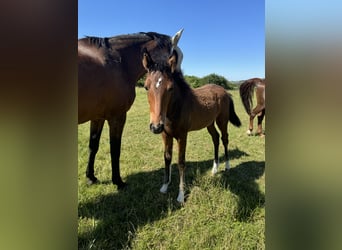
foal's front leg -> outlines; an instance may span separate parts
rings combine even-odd
[[[164,179],[163,184],[160,190],[160,192],[165,193],[167,192],[168,186],[170,184],[171,180],[171,171],[170,167],[172,159],[172,158],[173,138],[165,133],[164,131],[162,134],[162,136],[164,144],[164,156],[165,168]]]
[[[184,191],[185,181],[185,158],[186,146],[187,134],[184,135],[177,139],[178,145],[178,164],[180,181],[179,184],[179,193],[177,199],[178,202],[183,203],[184,203],[185,189]]]

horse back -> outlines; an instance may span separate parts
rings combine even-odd
[[[193,95],[194,97],[192,101],[192,105],[188,105],[191,107],[190,118],[191,116],[190,123],[190,130],[198,130],[206,127],[213,123],[216,119],[222,112],[223,109],[228,110],[229,106],[229,95],[223,87],[213,84],[208,84],[193,90]],[[226,112],[228,117],[229,112]]]

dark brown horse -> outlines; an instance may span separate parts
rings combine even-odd
[[[241,99],[246,111],[250,117],[249,127],[247,131],[247,135],[251,135],[253,130],[253,121],[256,115],[257,116],[258,122],[257,134],[263,136],[264,134],[262,128],[262,122],[265,115],[265,86],[266,82],[265,79],[256,78],[252,78],[243,82],[240,86],[239,90]],[[253,103],[253,93],[255,90],[257,105],[252,111]]]
[[[217,85],[209,84],[193,90],[184,79],[181,71],[177,69],[177,53],[173,53],[168,62],[161,62],[155,63],[147,52],[143,58],[143,64],[148,72],[145,83],[145,88],[147,91],[148,100],[150,107],[150,129],[154,134],[162,133],[162,136],[165,148],[164,154],[165,170],[164,182],[160,190],[163,193],[167,192],[168,186],[171,181],[171,174],[170,165],[172,157],[173,137],[177,140],[179,153],[178,164],[180,178],[178,200],[180,203],[184,203],[185,163],[185,155],[187,139],[187,135],[189,131],[199,130],[206,127],[212,138],[214,145],[214,160],[212,174],[216,174],[219,163],[218,153],[219,145],[219,134],[215,127],[215,123],[221,131],[221,137],[224,147],[225,153],[226,169],[229,169],[228,152],[228,134],[227,132],[228,120],[236,126],[242,125],[234,110],[234,104],[231,95],[227,93],[225,89]]]
[[[182,29],[172,38],[166,35],[150,32],[116,36],[107,38],[88,37],[78,40],[78,124],[90,121],[90,139],[89,144],[90,154],[86,172],[86,176],[90,183],[96,183],[97,179],[94,174],[94,163],[96,154],[98,150],[100,137],[106,119],[109,125],[110,141],[110,151],[112,163],[112,182],[122,189],[125,185],[121,178],[119,164],[121,141],[123,129],[126,119],[126,114],[132,105],[135,98],[135,84],[146,72],[141,62],[142,60],[143,51],[148,51],[156,58],[160,60],[167,60],[173,50],[178,51],[177,43],[182,33]]]

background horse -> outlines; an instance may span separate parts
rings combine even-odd
[[[241,99],[246,111],[250,117],[249,128],[246,133],[251,136],[253,129],[253,121],[256,115],[258,115],[257,119],[258,123],[257,134],[263,135],[262,124],[263,119],[265,115],[265,83],[266,83],[265,79],[256,78],[252,78],[247,80],[241,84],[239,90]],[[255,89],[257,103],[256,107],[252,110],[251,109],[253,106],[253,93]]]
[[[145,88],[147,91],[148,100],[150,107],[150,129],[154,134],[162,133],[162,136],[165,148],[164,154],[165,168],[164,182],[160,190],[163,193],[167,192],[168,186],[171,181],[171,172],[170,167],[172,156],[173,138],[177,139],[178,147],[178,164],[180,179],[177,201],[183,203],[184,199],[185,167],[185,155],[188,131],[199,130],[206,127],[212,138],[214,145],[214,161],[212,173],[216,174],[219,162],[218,154],[219,144],[219,135],[215,127],[215,120],[218,127],[221,131],[221,137],[225,152],[226,169],[229,169],[228,152],[228,136],[227,127],[229,121],[236,126],[240,126],[241,122],[235,112],[232,97],[227,93],[225,89],[217,85],[209,84],[193,90],[185,81],[181,71],[177,69],[177,53],[173,53],[168,62],[155,63],[147,52],[143,58],[143,64],[148,72],[145,82]]]
[[[89,183],[94,183],[98,181],[94,174],[94,163],[104,122],[106,119],[109,125],[110,141],[110,151],[112,163],[112,182],[122,189],[125,185],[121,178],[119,164],[122,132],[126,119],[126,114],[132,105],[135,98],[135,85],[138,79],[142,77],[146,72],[141,62],[143,51],[147,50],[154,56],[160,60],[167,60],[173,50],[179,51],[177,43],[182,33],[182,29],[173,37],[152,32],[123,35],[107,38],[88,37],[78,40],[78,124],[90,121],[90,138],[89,145],[90,153],[86,173]]]

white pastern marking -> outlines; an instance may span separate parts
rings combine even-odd
[[[225,169],[228,170],[230,169],[230,166],[229,161],[226,161],[225,164]]]
[[[155,86],[156,86],[157,89],[161,84],[162,80],[162,77],[160,77],[157,82]]]
[[[168,185],[170,184],[163,184],[160,190],[161,193],[166,193],[168,188]]]
[[[184,192],[180,190],[178,195],[177,200],[179,203],[184,203]]]
[[[215,175],[218,171],[218,166],[219,164],[214,161],[212,169],[212,175]]]

